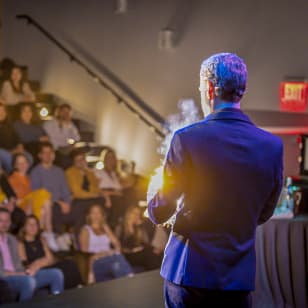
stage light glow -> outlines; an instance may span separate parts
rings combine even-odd
[[[155,171],[150,180],[147,193],[147,202],[148,204],[155,195],[163,186],[163,168],[164,167],[160,166]]]
[[[46,107],[42,107],[40,110],[40,112],[39,112],[41,117],[47,117],[49,113],[48,109]]]
[[[149,203],[158,192],[162,189],[164,184],[163,171],[163,161],[164,161],[170,146],[171,141],[175,131],[196,122],[200,120],[199,110],[195,103],[192,99],[181,99],[178,103],[178,108],[180,112],[169,116],[165,126],[167,133],[165,138],[158,149],[158,152],[165,158],[162,161],[162,165],[156,169],[153,176],[151,177],[147,193],[147,203]],[[168,226],[173,225],[175,221],[177,211],[178,212],[183,205],[182,195],[177,201],[177,209],[176,213],[163,225]]]
[[[102,161],[98,161],[95,166],[96,169],[98,170],[102,170],[104,167],[104,163]]]
[[[70,137],[67,141],[67,142],[69,145],[73,145],[75,142],[75,140],[71,138]]]

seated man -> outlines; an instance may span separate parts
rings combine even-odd
[[[92,170],[88,168],[84,151],[76,149],[72,151],[71,155],[73,162],[73,166],[66,170],[66,176],[67,180],[72,196],[73,200],[72,205],[72,219],[74,222],[75,231],[78,232],[79,228],[85,223],[85,219],[86,213],[89,207],[94,204],[98,204],[102,206],[105,204],[105,200],[103,194],[98,185],[98,180]]]
[[[18,254],[18,246],[16,238],[12,235],[8,233],[10,226],[10,214],[8,210],[4,208],[0,208],[0,276],[8,285],[11,290],[18,295],[20,301],[31,299],[34,294],[35,290],[44,287],[50,287],[51,293],[54,294],[60,294],[63,290],[63,285],[64,281],[62,272],[58,269],[44,269],[36,270],[32,268],[25,270]]]
[[[70,157],[69,155],[72,149],[74,144],[80,140],[80,135],[77,128],[72,120],[72,109],[70,105],[66,104],[63,104],[58,107],[57,112],[55,119],[48,121],[44,123],[43,127],[47,134],[54,148],[57,152],[57,163],[66,169],[70,164]]]
[[[70,192],[66,180],[65,175],[63,170],[53,164],[55,157],[55,153],[53,147],[49,142],[45,142],[40,144],[38,156],[40,161],[40,163],[33,168],[30,174],[31,184],[33,190],[44,188],[51,194],[51,199],[53,203],[52,213],[53,229],[55,233],[61,233],[63,225],[70,223],[70,200],[71,202]]]

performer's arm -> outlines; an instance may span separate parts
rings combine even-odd
[[[262,224],[266,222],[272,216],[276,206],[282,189],[283,183],[283,146],[281,143],[280,147],[280,151],[279,155],[277,171],[276,178],[271,194],[264,207],[260,215],[258,220],[258,224]]]
[[[184,183],[184,179],[188,176],[184,171],[186,167],[186,159],[184,153],[183,147],[180,140],[180,136],[176,133],[172,139],[168,153],[166,159],[163,170],[163,186],[154,196],[148,203],[148,208],[149,216],[153,223],[160,224],[165,222],[175,213],[177,205],[177,200],[183,192]]]

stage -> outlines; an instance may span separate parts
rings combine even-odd
[[[23,307],[32,308],[52,308],[56,307],[67,308],[94,308],[98,307],[115,308],[130,307],[139,308],[155,308],[164,307],[163,292],[163,280],[160,276],[158,270],[149,272],[138,274],[130,278],[124,278],[102,283],[100,283],[82,288],[65,291],[65,293],[60,295],[34,299],[26,302],[0,306],[2,307],[19,308]]]

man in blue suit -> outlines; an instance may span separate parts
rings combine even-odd
[[[166,307],[251,307],[250,291],[254,290],[256,260],[254,247],[256,227],[269,219],[272,215],[282,187],[283,177],[283,145],[279,138],[255,126],[248,117],[240,109],[240,101],[246,89],[247,71],[245,63],[237,55],[229,53],[214,54],[202,63],[200,75],[200,87],[202,107],[206,114],[209,109],[210,113],[204,120],[175,132],[164,165],[164,182],[162,187],[148,202],[148,209],[151,220],[158,225],[164,223],[177,211],[176,218],[165,252],[161,273],[165,281],[164,291]]]

